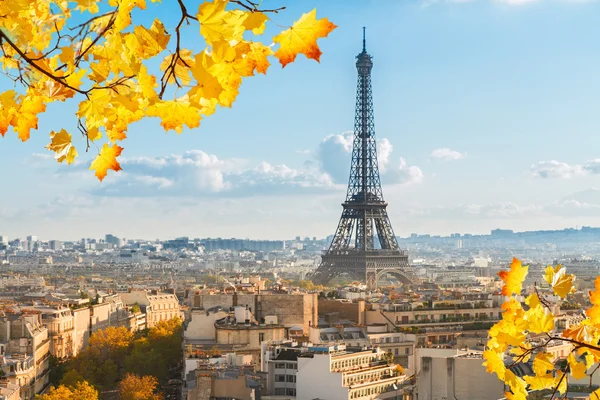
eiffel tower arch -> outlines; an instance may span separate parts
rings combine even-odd
[[[344,274],[361,281],[365,281],[370,289],[376,288],[380,277],[388,273],[396,276],[403,284],[411,284],[417,281],[409,265],[407,250],[400,249],[387,213],[387,203],[383,198],[377,158],[371,82],[372,58],[366,51],[365,31],[363,27],[363,50],[357,57],[356,65],[358,72],[353,146],[349,182],[341,218],[330,246],[322,255],[322,261],[312,277],[314,283],[325,284],[335,277]]]

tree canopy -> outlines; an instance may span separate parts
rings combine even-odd
[[[158,382],[156,378],[152,376],[144,376],[140,377],[133,374],[126,374],[119,384],[119,395],[122,400],[160,400],[161,398],[160,394],[156,393]]]
[[[148,386],[151,379],[156,382],[151,391],[154,394],[156,384],[167,384],[169,374],[169,368],[178,364],[182,358],[181,342],[182,338],[182,324],[179,318],[166,321],[161,321],[146,331],[134,334],[124,327],[109,327],[92,334],[89,345],[75,357],[67,361],[64,365],[65,372],[59,383],[66,388],[75,387],[81,383],[86,383],[101,391],[114,390],[120,388],[121,377],[131,375],[126,387],[133,387],[142,379]],[[145,396],[138,399],[146,399]]]
[[[14,82],[14,88],[0,93],[0,133],[3,137],[10,129],[23,141],[29,140],[32,129],[37,129],[39,115],[47,110],[47,106],[54,102],[77,101],[78,106],[71,130],[61,127],[49,132],[50,142],[47,146],[58,162],[74,163],[82,147],[98,154],[89,167],[101,181],[110,169],[118,172],[121,168],[117,158],[123,151],[121,144],[127,137],[129,125],[148,117],[157,117],[164,129],[181,133],[184,127],[197,128],[201,119],[214,113],[217,107],[231,107],[236,98],[243,79],[258,74],[265,74],[270,66],[270,57],[274,56],[284,67],[295,60],[298,53],[319,61],[321,53],[316,39],[327,36],[336,26],[325,18],[317,20],[316,9],[302,15],[298,20],[271,38],[263,40],[268,23],[276,29],[286,24],[278,17],[285,8],[262,9],[259,4],[249,0],[218,0],[201,2],[196,10],[196,3],[187,0],[167,1],[161,4],[156,0],[11,0],[0,2],[0,64],[7,83]],[[177,15],[174,28],[170,29],[163,19],[174,11]],[[73,141],[74,136],[82,137],[79,145]]]
[[[45,394],[40,396],[36,396],[36,399],[41,400],[98,400],[98,391],[92,386],[86,382],[78,382],[77,384],[71,387],[63,385],[59,385],[58,387],[53,387]]]

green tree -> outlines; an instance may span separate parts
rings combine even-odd
[[[139,304],[137,303],[138,302],[134,303],[131,309],[132,312],[135,313],[141,313],[141,309]]]

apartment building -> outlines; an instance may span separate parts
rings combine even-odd
[[[48,335],[50,339],[50,353],[54,356],[60,359],[65,359],[73,356],[75,349],[75,340],[74,336],[75,330],[75,321],[73,316],[73,312],[70,308],[62,307],[37,306],[26,309],[41,312],[42,322],[48,330]]]
[[[163,293],[155,291],[133,291],[126,293],[120,293],[119,295],[125,305],[132,306],[137,303],[146,315],[146,325],[149,329],[161,321],[166,321],[175,318],[181,318],[180,305],[176,295],[169,293]]]
[[[19,392],[22,399],[30,399],[48,389],[49,385],[49,373],[50,339],[47,328],[42,323],[41,312],[34,310],[24,310],[3,314],[0,318],[0,357],[4,357],[2,368],[10,384],[21,386]]]
[[[4,376],[10,384],[15,385],[19,387],[19,395],[20,399],[25,400],[33,399],[37,393],[36,390],[36,368],[34,356],[24,354],[13,354],[10,356],[0,356],[0,368],[2,371]]]
[[[449,355],[440,352],[436,353],[434,348],[431,354],[420,358],[420,370],[417,377],[417,387],[416,400],[470,399],[487,400],[495,400],[504,398],[505,387],[503,382],[494,375],[488,373],[483,365],[482,352],[470,352],[465,354]]]
[[[288,328],[300,328],[304,334],[308,335],[310,325],[316,325],[318,320],[318,299],[316,293],[293,293],[263,292],[259,294],[251,293],[240,293],[236,292],[231,294],[198,292],[190,294],[192,307],[207,310],[219,306],[226,310],[238,306],[248,307],[260,323],[271,315],[277,317],[278,323]]]
[[[3,378],[0,382],[0,400],[20,400],[20,387],[17,385],[9,382],[9,379]]]
[[[397,396],[402,396],[402,387],[406,380],[406,375],[402,374],[396,365],[387,363],[385,352],[378,348],[367,350],[359,350],[350,348],[343,345],[335,345],[323,347],[313,347],[298,356],[298,360],[296,376],[296,399],[301,400],[323,399],[334,400],[373,399]]]

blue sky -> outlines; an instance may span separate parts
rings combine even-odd
[[[353,128],[356,74],[354,58],[361,48],[361,26],[367,26],[367,49],[374,58],[373,80],[376,133],[379,144],[384,194],[395,233],[404,236],[413,232],[437,234],[486,232],[497,227],[521,230],[550,229],[600,224],[600,115],[598,111],[600,87],[600,2],[579,0],[382,0],[360,1],[322,0],[283,1],[264,0],[265,7],[287,4],[289,9],[273,18],[283,25],[316,7],[318,17],[326,16],[340,27],[319,42],[323,53],[320,64],[302,57],[282,70],[275,62],[267,75],[245,79],[233,109],[221,109],[203,121],[199,129],[165,133],[154,119],[131,125],[122,158],[124,171],[98,182],[87,168],[91,155],[83,155],[81,166],[59,167],[46,152],[47,132],[64,127],[74,131],[76,102],[50,107],[30,141],[23,144],[10,132],[0,143],[0,167],[4,170],[0,201],[0,233],[18,238],[32,233],[43,238],[71,239],[100,236],[110,232],[129,238],[208,237],[290,238],[297,235],[323,237],[333,233],[341,211],[350,160],[348,131]],[[186,33],[196,40],[197,26]]]

